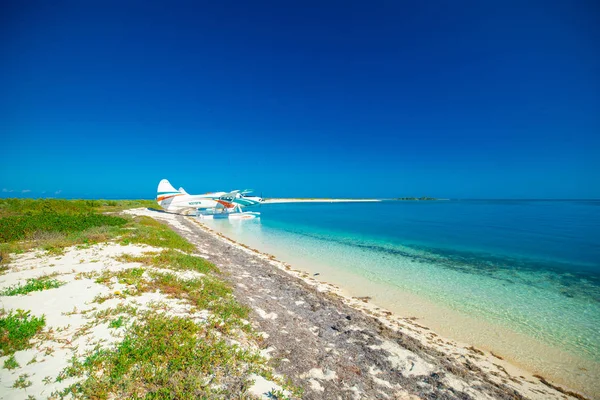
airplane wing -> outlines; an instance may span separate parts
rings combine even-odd
[[[248,192],[246,191],[235,190],[228,193],[222,193],[216,201],[228,207],[232,207],[236,205],[243,207],[248,206],[259,204],[262,202],[262,199],[258,197],[247,197],[243,194]]]
[[[235,190],[230,192],[222,194],[221,194],[219,198],[224,199],[230,199],[239,197],[240,191],[241,190]]]

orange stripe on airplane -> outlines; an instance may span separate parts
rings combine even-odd
[[[234,207],[234,204],[221,200],[216,200],[217,202],[221,204],[225,207],[227,208],[231,208]]]
[[[159,196],[157,199],[157,201],[161,201],[174,197],[182,195],[181,193],[179,194],[177,194],[165,196]]]

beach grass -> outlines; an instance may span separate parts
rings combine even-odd
[[[55,199],[27,199],[7,198],[5,199],[0,199],[0,218],[11,216],[16,216],[41,213],[76,214],[114,212],[121,211],[125,209],[143,207],[150,208],[158,206],[154,200],[77,200]]]
[[[74,361],[59,377],[60,381],[71,377],[86,376],[85,380],[69,387],[60,394],[64,396],[107,398],[114,396],[121,398],[152,398],[159,399],[182,398],[226,398],[239,397],[251,383],[243,376],[250,372],[259,372],[264,361],[257,353],[245,350],[235,345],[230,345],[222,338],[191,319],[150,312],[138,316],[137,320],[126,333],[124,340],[113,349],[98,349],[81,361]],[[221,385],[225,380],[229,384],[225,386]]]
[[[10,370],[20,368],[20,366],[16,360],[14,356],[14,354],[13,354],[5,360],[3,366],[3,368]]]
[[[31,376],[28,374],[21,374],[13,384],[12,386],[13,388],[24,389],[25,389],[33,384],[32,383],[28,378]]]
[[[195,250],[192,245],[165,225],[149,217],[133,217],[125,215],[111,215],[115,212],[128,208],[155,205],[154,201],[142,200],[105,201],[101,200],[15,199],[0,199],[0,273],[4,272],[12,254],[20,254],[31,249],[37,248],[45,250],[51,253],[60,254],[64,248],[76,245],[90,245],[120,238],[121,244],[144,244],[189,252]]]
[[[125,295],[130,296],[138,296],[143,293],[159,291],[170,297],[188,302],[199,310],[207,310],[211,312],[210,322],[215,328],[223,333],[228,333],[235,329],[239,329],[250,332],[249,326],[243,322],[248,316],[251,309],[238,303],[233,296],[231,286],[227,283],[213,276],[208,275],[190,279],[184,279],[174,274],[154,271],[147,272],[145,268],[131,268],[115,272],[104,271],[101,275],[97,277],[96,282],[110,285],[114,277],[121,284],[129,285],[123,293],[113,293],[107,297],[97,297],[97,302],[102,303],[108,299]]]
[[[87,397],[93,395],[103,398],[111,395],[124,398],[242,398],[252,383],[249,377],[252,372],[276,381],[257,348],[250,350],[231,343],[231,339],[247,341],[255,337],[251,327],[246,321],[251,310],[235,301],[230,285],[213,275],[219,271],[213,264],[197,256],[185,254],[178,250],[168,249],[158,253],[147,253],[141,256],[121,256],[116,258],[125,262],[139,262],[143,266],[114,271],[106,270],[96,278],[95,282],[111,286],[115,281],[128,287],[116,296],[139,296],[145,293],[160,292],[191,306],[190,315],[197,311],[209,312],[203,320],[168,314],[159,308],[150,312],[123,307],[113,312],[108,310],[96,316],[100,321],[109,318],[109,328],[125,328],[124,340],[113,349],[98,349],[83,359],[73,359],[70,365],[58,377],[59,381],[74,377],[84,377],[83,381],[66,388],[59,396]],[[189,270],[198,273],[197,278],[181,277],[175,273]],[[298,392],[298,389],[282,383],[289,390]],[[133,324],[126,327],[130,316]],[[171,269],[173,273],[163,271]]]
[[[212,263],[200,257],[182,253],[173,249],[169,249],[158,253],[148,253],[141,256],[134,256],[126,254],[117,258],[117,260],[125,262],[138,262],[147,265],[162,268],[167,268],[175,270],[191,270],[202,273],[219,272],[218,268]]]
[[[142,216],[130,220],[130,223],[125,227],[129,229],[121,230],[122,237],[121,244],[146,244],[151,246],[168,248],[169,249],[176,249],[188,252],[194,251],[194,246],[186,240],[177,234],[164,224],[149,217]]]
[[[29,215],[19,215],[7,216],[0,219],[0,242],[8,242],[22,240],[30,238],[38,232],[57,232],[68,233],[81,232],[93,227],[106,226],[121,226],[127,223],[126,219],[119,217],[95,213],[71,215],[69,214],[61,214],[49,212]]]
[[[29,311],[18,310],[8,312],[3,309],[0,312],[0,355],[8,355],[20,350],[26,349],[31,347],[29,342],[31,338],[41,331],[45,324],[45,317],[39,317],[31,316]]]
[[[49,276],[43,276],[43,277],[28,279],[24,285],[20,284],[9,287],[0,292],[0,295],[5,296],[9,296],[24,295],[32,292],[45,290],[50,289],[57,288],[63,285],[65,283],[55,279],[53,279]]]
[[[231,343],[231,339],[247,341],[255,336],[251,327],[246,321],[250,310],[235,300],[230,285],[212,275],[217,269],[205,260],[173,250],[166,250],[157,254],[148,254],[138,257],[121,257],[128,261],[141,262],[143,266],[114,271],[105,271],[96,278],[96,282],[110,286],[116,281],[128,287],[115,297],[139,295],[158,292],[191,305],[190,316],[196,311],[209,312],[204,319],[170,315],[158,306],[155,310],[145,311],[130,307],[120,307],[114,310],[106,310],[95,315],[98,321],[108,320],[110,328],[125,328],[124,339],[114,348],[97,349],[82,359],[73,359],[70,365],[58,376],[58,381],[81,376],[83,380],[58,393],[62,397],[88,397],[94,395],[100,398],[115,396],[119,398],[244,398],[244,393],[251,385],[250,374],[254,373],[276,380],[257,348],[250,350]],[[206,271],[196,278],[182,278],[174,273],[162,272],[163,268],[178,271]],[[280,383],[290,390],[298,393],[299,389]],[[128,328],[127,320],[135,321]]]

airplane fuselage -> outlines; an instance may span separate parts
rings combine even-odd
[[[230,210],[236,207],[244,207],[258,204],[263,200],[258,197],[246,197],[238,191],[230,192],[217,192],[200,195],[190,195],[182,189],[178,190],[174,189],[166,179],[159,183],[159,187],[157,193],[157,203],[164,209],[169,212],[188,214],[193,213],[199,209],[225,208]]]

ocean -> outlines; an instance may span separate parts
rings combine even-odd
[[[385,201],[374,203],[307,203],[265,204],[260,207],[261,219],[248,221],[209,221],[209,226],[236,240],[266,252],[348,290],[351,295],[369,295],[374,303],[405,316],[415,316],[440,333],[456,340],[477,345],[502,355],[515,363],[578,387],[588,387],[600,371],[600,200],[440,200],[436,201]]]

